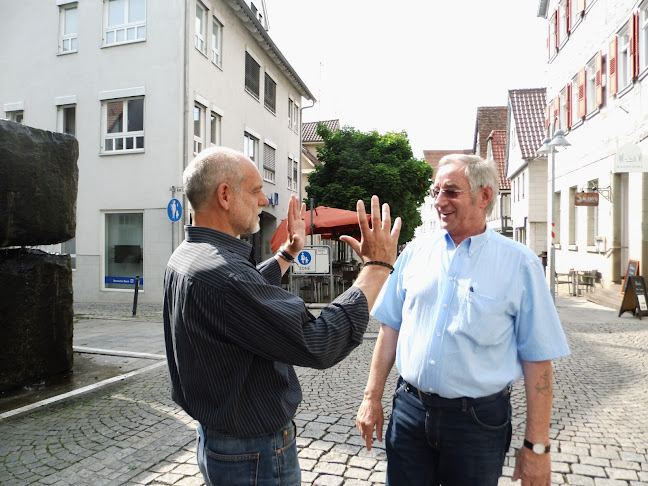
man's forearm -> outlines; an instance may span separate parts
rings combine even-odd
[[[523,367],[527,405],[526,438],[533,443],[538,443],[549,444],[549,433],[553,395],[553,378],[551,361],[531,362],[523,361]]]
[[[374,351],[368,380],[363,397],[370,400],[376,399],[380,400],[384,393],[384,389],[387,378],[393,366],[395,360],[398,337],[398,331],[382,323],[381,326]]]

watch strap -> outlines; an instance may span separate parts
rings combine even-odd
[[[279,256],[283,259],[288,262],[292,262],[294,259],[294,257],[284,249],[282,249],[277,252]]]
[[[533,451],[534,453],[539,454],[549,453],[550,451],[551,446],[550,445],[538,444],[534,444],[525,438],[523,442],[524,446]],[[538,449],[542,448],[542,450],[541,451]]]

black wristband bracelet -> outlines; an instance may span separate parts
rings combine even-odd
[[[277,253],[279,256],[288,262],[292,262],[294,259],[294,257],[285,250],[283,249],[282,249],[277,252]]]
[[[394,272],[394,267],[390,264],[385,262],[379,261],[367,261],[362,265],[376,265],[383,266],[390,269],[390,274]]]

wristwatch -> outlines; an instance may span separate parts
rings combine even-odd
[[[535,453],[539,455],[547,453],[551,452],[550,451],[550,445],[546,445],[538,443],[534,444],[529,441],[525,438],[523,442],[524,446],[531,450]]]

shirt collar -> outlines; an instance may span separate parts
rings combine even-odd
[[[239,255],[247,260],[251,253],[252,247],[250,244],[235,237],[219,231],[203,227],[186,225],[185,228],[185,238],[188,243],[205,243],[219,247],[223,247]]]
[[[462,242],[459,246],[464,245],[467,247],[466,250],[470,258],[487,242],[491,235],[492,231],[490,228],[486,227],[485,231],[480,234],[471,236]],[[444,237],[446,242],[446,247],[448,250],[456,248],[454,242],[446,230]]]

